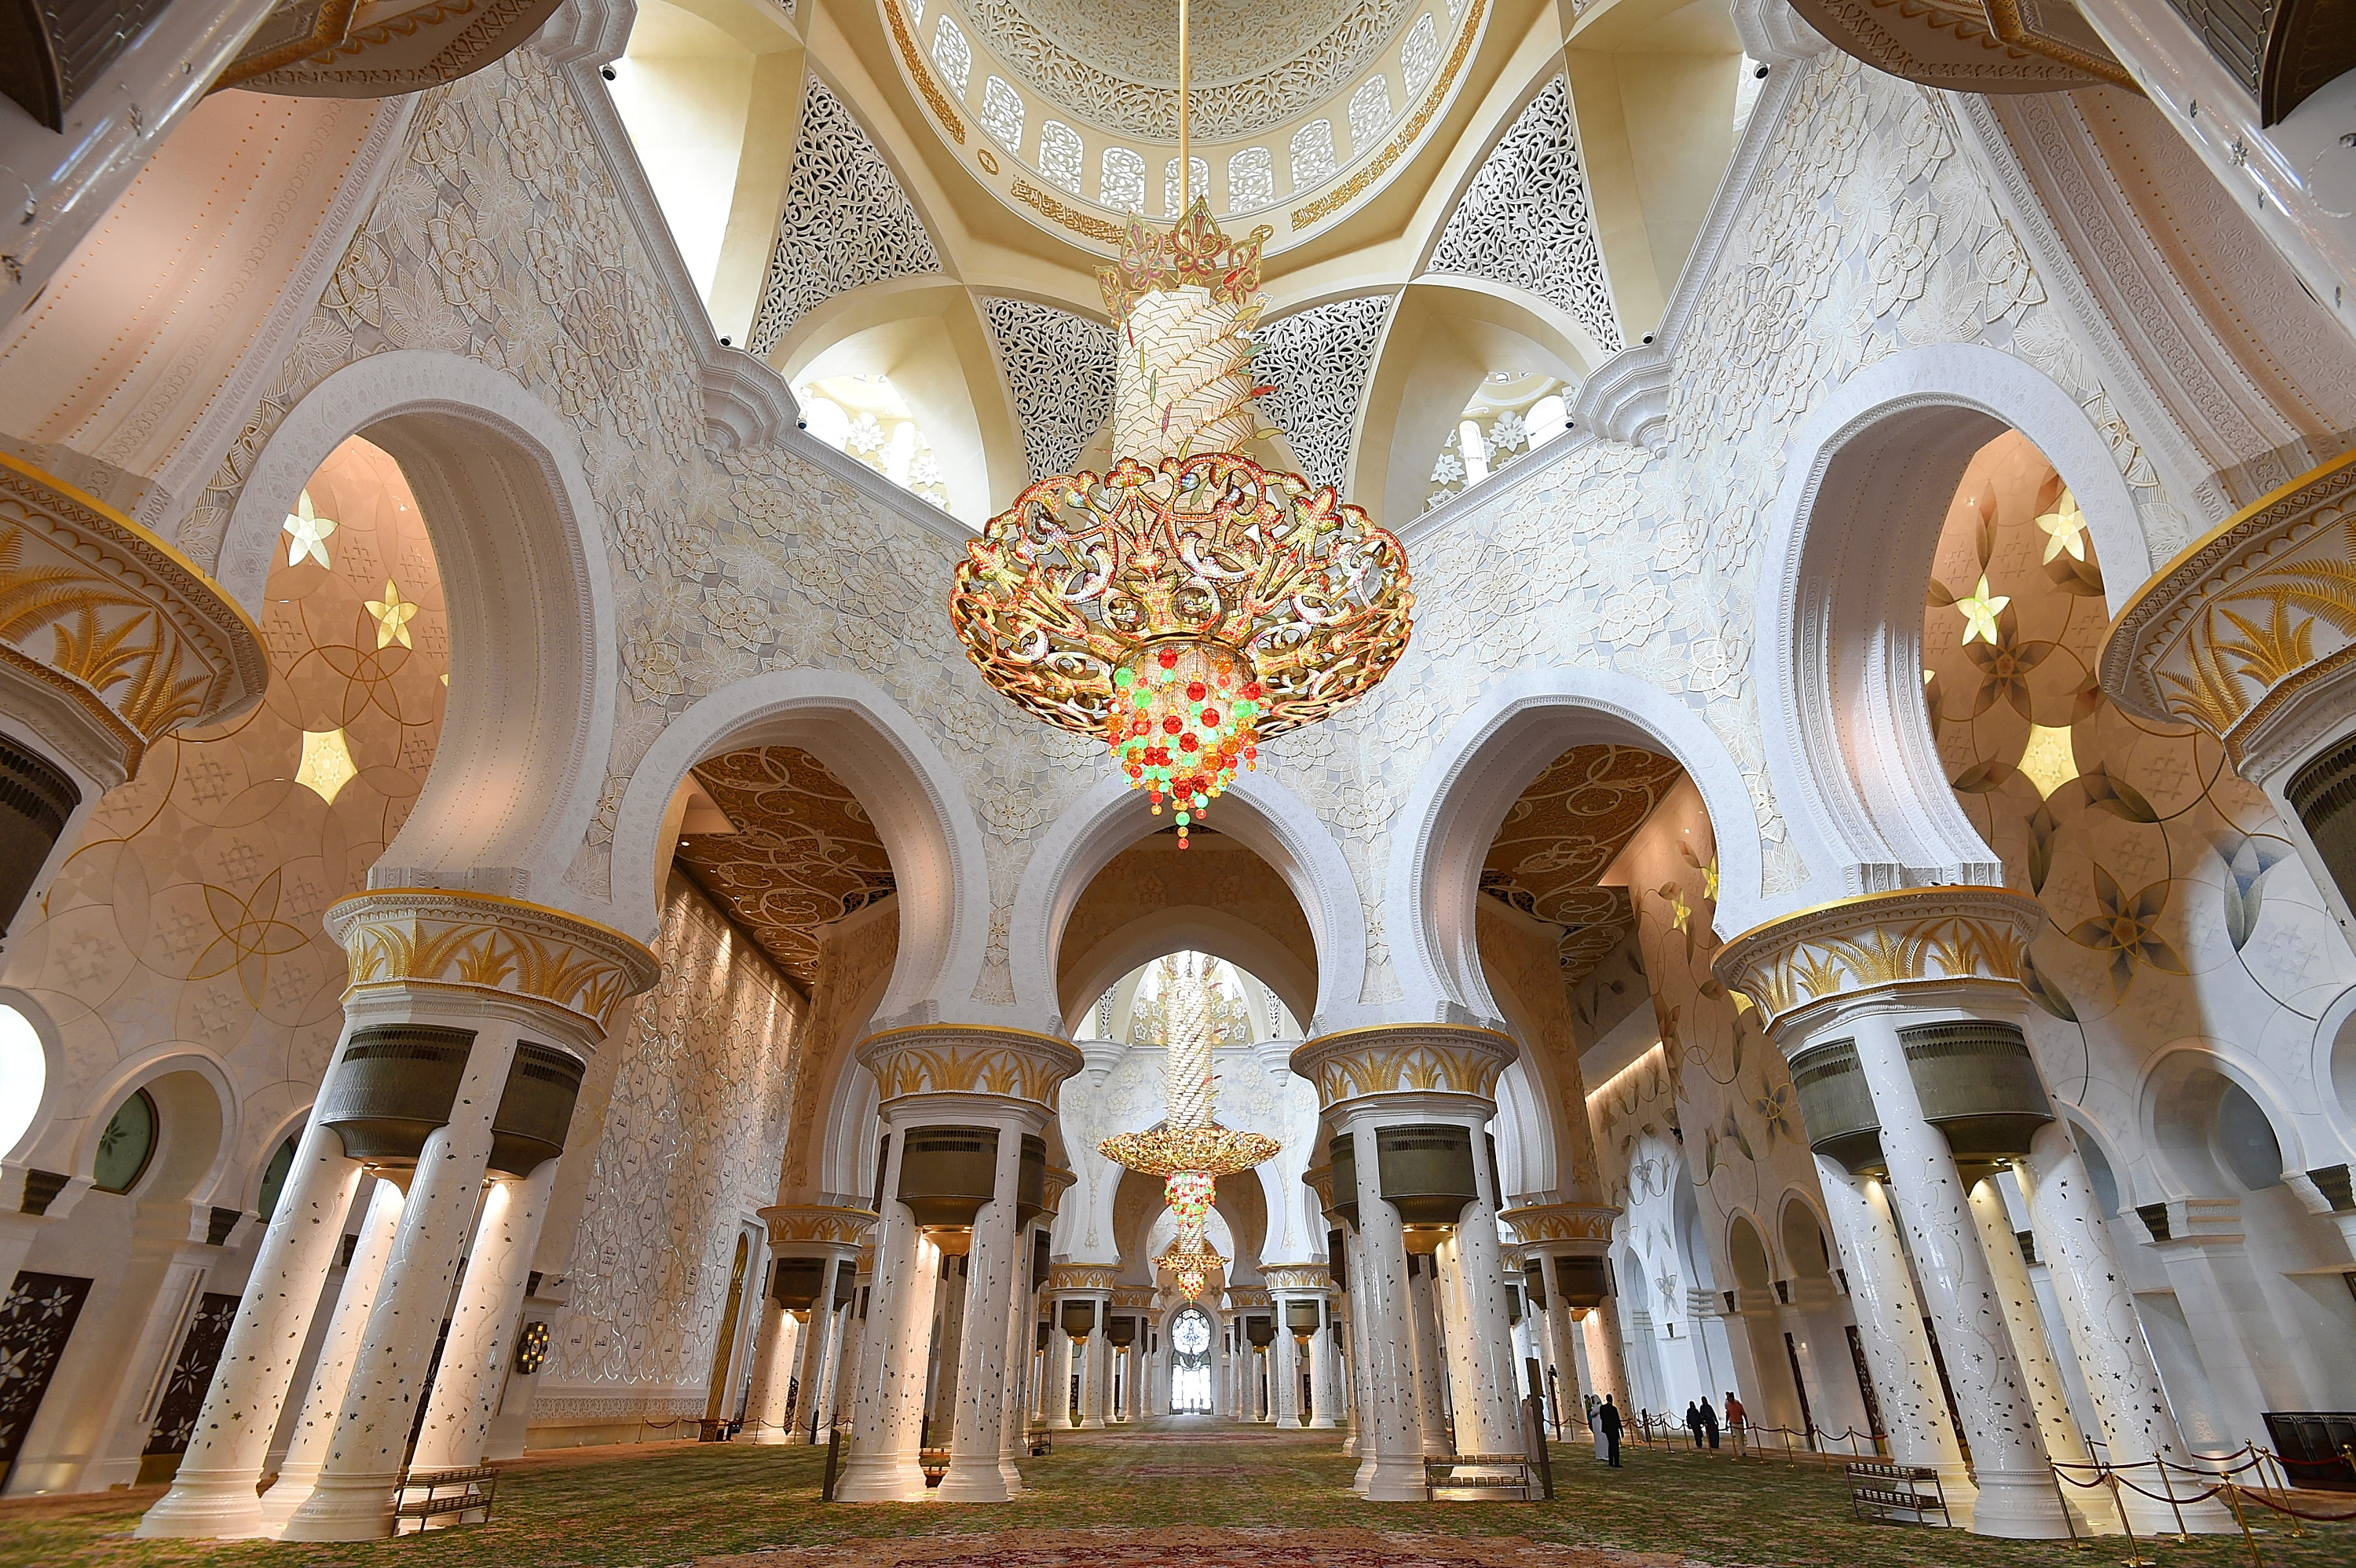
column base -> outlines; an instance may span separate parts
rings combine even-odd
[[[838,1483],[835,1496],[838,1502],[922,1501],[929,1496],[918,1461],[912,1456],[875,1456],[851,1459]]]
[[[1023,1482],[1017,1466],[1012,1458],[1001,1456],[998,1466],[998,1471],[1009,1499],[1021,1494],[1028,1489]]]
[[[275,1482],[261,1496],[260,1506],[264,1532],[274,1539],[313,1493],[322,1469],[320,1464],[282,1467]]]
[[[1337,1429],[1339,1424],[1330,1416],[1313,1416],[1306,1424],[1309,1429],[1321,1430]]]
[[[785,1445],[802,1440],[797,1433],[786,1429],[767,1428],[739,1439],[758,1445]]]
[[[280,1541],[334,1542],[348,1542],[390,1539],[392,1535],[397,1475],[322,1475],[307,1499],[296,1509],[278,1533]]]
[[[235,1540],[268,1538],[260,1500],[255,1491],[256,1476],[245,1469],[204,1471],[182,1469],[166,1495],[146,1512],[133,1533],[139,1538]]]
[[[998,1461],[994,1457],[985,1460],[953,1458],[935,1494],[943,1502],[986,1504],[1007,1502],[1010,1498]]]
[[[1981,1469],[1976,1474],[1977,1495],[1973,1503],[1970,1529],[1973,1533],[2008,1539],[2060,1539],[2071,1534],[2050,1474]]]
[[[1083,1430],[1102,1430],[1107,1424],[1100,1419],[1091,1416],[1083,1421],[1078,1429]]]
[[[1408,1501],[1421,1502],[1427,1500],[1428,1491],[1424,1469],[1419,1460],[1398,1457],[1377,1457],[1368,1462],[1372,1468],[1363,1496],[1370,1502]]]

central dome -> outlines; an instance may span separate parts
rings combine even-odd
[[[1304,0],[1247,6],[1238,0],[1202,0],[1190,8],[1194,134],[1205,144],[1248,139],[1280,124],[1348,86],[1415,15],[1416,0]],[[966,0],[962,8],[983,42],[1038,95],[1097,127],[1141,140],[1174,142],[1176,134],[1176,7],[1173,0]]]

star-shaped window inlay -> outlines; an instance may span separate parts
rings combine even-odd
[[[2039,516],[2035,520],[2049,538],[2042,560],[2049,564],[2065,550],[2075,560],[2082,561],[2087,560],[2085,539],[2087,521],[2070,490],[2065,488],[2053,512]]]
[[[1961,641],[1967,645],[1976,638],[1983,638],[1993,646],[2000,642],[1997,617],[2011,603],[2008,596],[1992,595],[1987,575],[1983,571],[1973,594],[1956,601],[1954,607],[1965,616],[1966,626]]]
[[[403,647],[413,647],[409,624],[418,613],[421,605],[412,602],[404,602],[394,581],[388,578],[382,600],[366,602],[365,607],[376,622],[379,649],[389,647],[396,639]]]
[[[306,488],[300,493],[297,509],[286,517],[283,528],[290,539],[288,563],[290,567],[301,563],[306,557],[315,559],[324,567],[330,566],[325,540],[339,527],[336,520],[316,515],[312,498]]]

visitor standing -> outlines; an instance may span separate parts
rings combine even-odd
[[[1719,1447],[1720,1429],[1715,1407],[1712,1402],[1705,1398],[1697,1402],[1698,1412],[1709,1449],[1715,1450]]]
[[[1703,1423],[1699,1404],[1696,1402],[1689,1402],[1685,1419],[1685,1424],[1695,1447],[1697,1451],[1702,1445]]]
[[[1726,1425],[1732,1438],[1736,1457],[1740,1459],[1743,1451],[1745,1423],[1745,1409],[1733,1391],[1727,1391],[1725,1397],[1725,1414]]]
[[[1602,1402],[1590,1393],[1587,1396],[1588,1422],[1591,1435],[1593,1455],[1601,1462],[1605,1462],[1607,1456],[1607,1445],[1604,1440],[1601,1422]]]
[[[1613,1396],[1607,1394],[1597,1416],[1599,1430],[1608,1448],[1607,1463],[1613,1467],[1621,1467],[1620,1445],[1622,1430],[1621,1415],[1613,1402]]]

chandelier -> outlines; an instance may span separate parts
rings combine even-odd
[[[1176,1239],[1156,1264],[1173,1272],[1181,1292],[1191,1301],[1201,1296],[1209,1275],[1225,1261],[1205,1242],[1205,1232],[1217,1177],[1249,1170],[1277,1155],[1281,1146],[1267,1136],[1219,1127],[1213,1117],[1215,1086],[1211,1058],[1217,1033],[1205,958],[1183,963],[1175,956],[1163,959],[1162,997],[1165,1019],[1165,1072],[1168,1114],[1162,1124],[1145,1132],[1119,1135],[1101,1141],[1098,1152],[1126,1168],[1165,1179],[1164,1198],[1177,1222]]]
[[[1134,788],[1147,791],[1155,816],[1170,804],[1180,839],[1270,737],[1320,720],[1377,684],[1405,651],[1414,601],[1403,547],[1329,486],[1260,466],[1237,449],[1265,435],[1253,400],[1272,389],[1252,379],[1250,330],[1261,312],[1260,251],[1274,230],[1263,225],[1239,242],[1225,235],[1198,197],[1166,230],[1131,218],[1119,261],[1098,273],[1107,310],[1118,333],[1112,470],[1041,478],[985,526],[957,567],[948,609],[958,637],[986,681],[1045,723],[1101,738]],[[1188,170],[1186,7],[1180,0],[1180,170]]]

